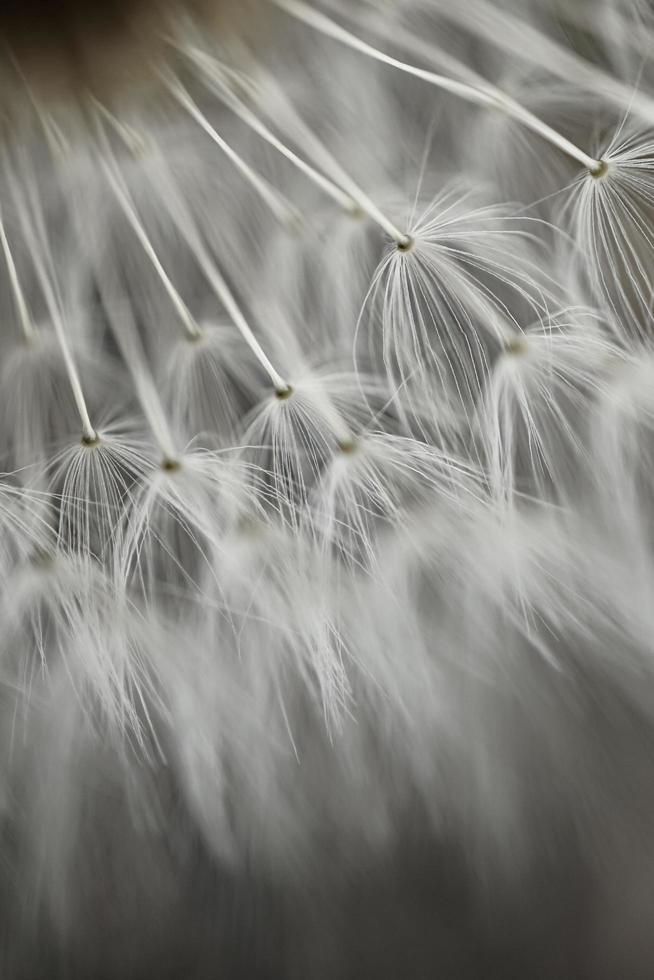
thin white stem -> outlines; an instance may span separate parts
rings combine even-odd
[[[561,134],[493,86],[478,87],[399,61],[360,39],[323,14],[315,10],[300,0],[270,0],[277,6],[317,31],[373,59],[424,81],[474,104],[501,110],[527,127],[570,157],[580,163],[591,173],[598,174],[603,170],[603,163],[587,154]]]
[[[282,108],[285,119],[284,128],[296,143],[300,143],[316,162],[351,196],[363,211],[362,202],[365,198],[365,194],[344,169],[329,150],[302,118],[291,102],[283,89],[263,66],[254,61],[258,76],[263,78],[263,85],[256,84],[252,79],[247,79],[252,88],[253,97],[262,101],[262,88],[274,95],[275,105]]]
[[[115,163],[105,136],[100,127],[98,127],[101,144],[101,151],[98,155],[102,170],[118,204],[160,279],[178,315],[182,325],[188,337],[196,341],[201,335],[201,330],[165,270],[146,232],[128,193],[114,170]]]
[[[20,281],[2,217],[2,212],[0,208],[0,244],[8,271],[11,288],[18,317],[25,341],[29,344],[33,342],[35,335],[35,330]]]
[[[301,143],[303,147],[332,177],[343,189],[356,204],[359,210],[373,221],[401,247],[410,244],[410,238],[388,219],[371,199],[343,168],[327,148],[304,121],[275,80],[261,65],[257,65],[258,73],[264,77],[266,90],[274,93],[276,99],[283,107],[285,115],[289,117],[291,125],[285,126],[296,142]],[[259,91],[250,78],[250,81],[257,96]]]
[[[95,278],[101,301],[111,327],[114,338],[133,381],[136,396],[161,456],[162,467],[174,469],[179,466],[179,455],[160,396],[147,364],[142,342],[135,321],[131,304],[126,298],[114,263],[103,261],[96,250],[91,250],[91,261],[95,271]]]
[[[160,396],[148,367],[130,303],[126,302],[123,294],[117,282],[115,273],[106,268],[98,269],[98,287],[118,346],[132,378],[137,398],[161,456],[162,465],[173,467],[178,465],[179,454],[175,444]]]
[[[236,95],[226,79],[226,75],[214,60],[197,49],[189,48],[184,52],[203,75],[205,82],[211,90],[226,105],[249,127],[272,146],[346,211],[358,210],[358,204],[337,185],[318,171],[282,142]]]
[[[259,195],[278,221],[288,227],[295,227],[300,223],[299,215],[277,191],[248,164],[216,130],[209,122],[178,80],[172,80],[166,74],[159,72],[164,84],[175,99],[223,152]]]
[[[337,0],[322,0],[326,7],[345,19],[348,23],[382,38],[385,42],[389,42],[423,58],[426,62],[438,64],[440,70],[449,73],[475,87],[482,88],[487,84],[486,80],[475,71],[447,51],[410,32],[402,26],[406,18],[369,17],[364,7],[354,7],[346,1],[344,5]]]
[[[604,162],[587,154],[564,136],[544,122],[534,114],[507,96],[503,96],[497,106],[510,116],[551,144],[559,149],[566,155],[580,163],[593,175],[598,175],[604,171]]]
[[[42,250],[47,251],[47,245],[39,202],[36,193],[30,193],[32,212],[32,216],[41,231],[41,242],[37,239],[28,212],[28,208],[5,151],[4,158],[4,169],[17,211],[23,234],[30,249],[30,253],[45,300],[61,352],[73,397],[80,420],[84,441],[91,443],[97,440],[97,433],[91,422],[78,370],[68,342],[62,315],[61,302],[57,295],[56,280],[53,268],[49,276],[42,255]]]
[[[530,64],[537,64],[552,75],[568,83],[572,83],[594,95],[599,95],[623,111],[627,109],[650,126],[654,124],[654,100],[645,93],[640,92],[631,85],[621,81],[518,17],[486,0],[467,0],[463,3],[455,3],[450,0],[439,2],[439,13],[448,20],[462,26],[499,49]]]
[[[227,284],[202,241],[194,225],[193,220],[171,181],[166,178],[164,161],[159,165],[163,183],[161,199],[180,233],[184,238],[214,292],[243,338],[269,377],[278,393],[289,391],[289,384],[276,369],[261,346]]]
[[[67,372],[72,393],[80,419],[83,437],[86,443],[96,442],[98,437],[95,429],[91,422],[78,370],[66,338],[63,323],[59,316],[54,316],[53,321]]]
[[[89,95],[90,100],[97,110],[120,138],[125,145],[132,153],[137,154],[143,150],[147,144],[145,139],[135,129],[119,120],[109,109],[93,96]]]

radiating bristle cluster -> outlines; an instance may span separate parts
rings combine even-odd
[[[4,47],[0,181],[0,899],[0,976],[132,978],[210,976],[337,980],[353,977],[537,977],[572,980],[649,977],[654,909],[647,908],[639,947],[625,937],[654,861],[647,785],[654,785],[654,565],[651,488],[654,472],[654,75],[647,60],[654,19],[645,0],[606,0],[568,5],[542,0],[263,0],[247,3],[48,4],[35,1],[0,12]],[[345,920],[361,921],[360,944]]]

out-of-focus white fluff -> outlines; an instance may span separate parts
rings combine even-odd
[[[16,83],[16,124],[0,149],[1,264],[0,481],[1,878],[8,915],[3,949],[8,977],[21,976],[34,935],[92,965],[93,932],[105,913],[127,933],[115,943],[159,949],[163,940],[134,897],[162,889],[161,905],[178,917],[195,847],[234,879],[258,869],[270,887],[304,891],[355,865],[393,853],[417,811],[428,839],[463,846],[471,873],[502,888],[556,851],[560,834],[597,886],[599,912],[589,911],[589,946],[620,911],[610,898],[614,880],[638,877],[628,840],[643,841],[643,866],[653,861],[646,783],[654,774],[654,588],[653,515],[654,81],[646,40],[654,38],[654,17],[644,0],[585,3],[501,0],[311,0],[307,6],[269,0],[275,32],[251,49],[234,37],[220,42],[180,23],[159,94],[121,106],[39,104]],[[378,62],[316,29],[315,11],[397,59],[517,103],[602,165],[591,173],[501,105],[489,107]],[[616,976],[639,976],[640,955],[615,942]],[[302,171],[260,135],[263,125],[307,164]],[[315,957],[303,952],[298,976],[322,976]],[[114,960],[99,942],[108,976]]]

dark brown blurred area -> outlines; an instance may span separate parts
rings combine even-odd
[[[12,67],[16,76],[25,80],[41,98],[67,98],[89,88],[100,94],[126,87],[139,77],[162,43],[158,37],[172,4],[158,0],[104,0],[98,3],[81,0],[9,0],[0,6],[0,37],[3,49],[2,61]]]
[[[152,7],[155,0],[105,0],[99,3],[90,3],[86,0],[5,0],[0,9],[0,24],[4,39],[11,45],[48,44],[58,40],[64,45],[88,32],[98,35],[110,35],[122,31],[129,22],[137,8]]]
[[[0,6],[0,110],[11,100],[16,84],[26,83],[41,100],[65,101],[78,98],[89,90],[102,99],[140,97],[142,83],[150,83],[157,77],[153,69],[170,49],[166,39],[180,18],[190,16],[203,29],[216,38],[244,28],[251,37],[264,18],[259,0],[99,0],[5,0]]]
[[[559,854],[538,859],[510,882],[502,876],[479,874],[456,842],[436,842],[426,833],[407,832],[404,840],[378,860],[355,864],[337,849],[320,857],[301,882],[276,882],[261,868],[234,870],[216,864],[195,840],[181,865],[165,849],[154,855],[146,879],[139,872],[135,849],[132,862],[117,858],[115,846],[108,848],[104,862],[91,869],[96,893],[80,910],[65,939],[46,925],[37,940],[20,942],[15,919],[11,937],[0,947],[0,974],[4,980],[261,980],[531,980],[646,980],[651,977],[651,943],[633,944],[634,935],[616,935],[634,914],[629,887],[613,895],[613,881],[599,879],[585,865],[571,842],[562,839]]]

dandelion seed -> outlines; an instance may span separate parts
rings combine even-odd
[[[174,426],[180,431],[187,442],[200,437],[223,447],[233,443],[241,431],[243,419],[254,404],[263,386],[257,363],[232,326],[202,323],[201,335],[195,343],[180,342],[171,349],[165,371],[164,389],[166,398],[171,407],[171,418]]]
[[[251,412],[251,419],[246,435],[246,443],[255,446],[269,447],[269,460],[263,455],[261,465],[270,472],[279,498],[290,506],[289,516],[293,514],[295,507],[306,501],[312,487],[330,458],[335,454],[348,451],[355,441],[353,424],[365,409],[355,378],[342,375],[317,372],[310,372],[305,370],[286,390],[275,392]]]
[[[60,497],[59,522],[59,539],[65,551],[102,558],[116,537],[122,517],[139,483],[143,481],[151,465],[148,448],[144,445],[127,439],[119,426],[99,427],[95,439],[89,442],[83,439],[80,445],[68,448],[52,461],[51,489]]]
[[[580,254],[585,262],[594,297],[608,304],[614,314],[617,331],[630,330],[637,336],[648,331],[652,312],[653,286],[649,269],[652,243],[654,192],[654,145],[647,136],[618,132],[603,156],[604,166],[600,174],[576,188],[572,208]]]
[[[378,560],[377,541],[380,525],[389,524],[400,531],[412,511],[435,502],[444,509],[462,510],[483,496],[482,479],[469,465],[451,458],[429,445],[414,440],[372,431],[364,434],[332,460],[314,494],[312,519],[320,540],[336,545],[349,561],[375,569]]]
[[[193,450],[150,470],[147,478],[136,490],[125,511],[124,526],[118,545],[116,567],[120,582],[133,578],[134,585],[148,597],[169,583],[179,582],[181,591],[197,588],[207,571],[216,578],[223,536],[243,514],[262,512],[265,489],[256,469],[240,462],[232,454]]]
[[[480,406],[478,424],[485,449],[491,484],[501,500],[513,501],[515,493],[536,494],[539,499],[566,497],[570,488],[576,488],[591,464],[585,430],[587,415],[608,386],[607,365],[617,350],[592,318],[573,311],[571,320],[564,314],[544,325],[514,336],[496,360]]]
[[[470,194],[455,185],[442,191],[410,228],[412,249],[389,253],[378,267],[368,299],[368,332],[382,331],[382,360],[393,389],[405,384],[409,393],[413,386],[431,391],[440,411],[467,412],[486,382],[492,358],[518,326],[512,323],[518,303],[537,316],[546,314],[549,291],[529,253],[532,247],[528,233],[518,224],[514,225],[501,207],[469,204]]]

